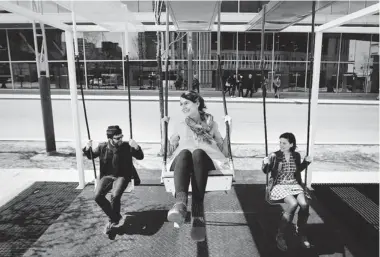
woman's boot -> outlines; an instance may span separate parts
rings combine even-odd
[[[169,210],[167,217],[168,221],[176,223],[181,226],[185,221],[187,212],[187,201],[188,197],[187,193],[183,192],[177,192],[175,198],[176,198],[176,202],[173,207]]]
[[[277,235],[276,234],[277,247],[282,251],[287,251],[288,247],[286,242],[285,237],[286,230],[289,224],[292,220],[293,215],[283,212],[283,214],[281,217]]]
[[[297,233],[300,239],[300,240],[302,247],[307,248],[307,249],[311,247],[311,245],[307,238],[305,229],[309,215],[309,210],[308,208],[306,209],[300,209],[298,213],[297,228]]]

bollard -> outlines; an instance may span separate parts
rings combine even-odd
[[[50,81],[46,76],[46,72],[41,70],[39,80],[40,94],[42,113],[44,131],[46,151],[48,155],[54,154],[56,152],[56,148],[54,128],[52,108],[51,100]]]

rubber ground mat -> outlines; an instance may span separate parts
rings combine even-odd
[[[351,184],[337,185],[325,185],[313,185],[314,193],[318,199],[331,214],[332,215],[339,218],[339,222],[348,229],[356,241],[367,249],[368,253],[366,256],[379,256],[379,222],[378,189],[378,185],[355,185]],[[377,199],[377,203],[372,201]]]
[[[319,206],[317,212],[312,207],[309,223],[310,236],[315,246],[312,250],[301,249],[299,245],[299,239],[294,233],[294,228],[289,229],[288,237],[289,249],[288,253],[281,253],[276,247],[275,237],[278,221],[282,210],[281,206],[271,206],[265,203],[263,195],[264,185],[235,185],[233,189],[228,192],[214,192],[206,194],[205,201],[206,241],[197,243],[191,240],[190,233],[191,227],[189,211],[186,223],[178,229],[173,227],[172,223],[167,222],[167,211],[172,207],[174,200],[171,194],[166,193],[163,186],[139,186],[131,193],[124,193],[122,199],[122,210],[124,218],[117,228],[113,230],[114,239],[110,240],[107,236],[103,234],[103,229],[107,219],[93,199],[93,186],[87,186],[82,192],[62,214],[31,247],[23,256],[71,256],[75,257],[88,256],[122,256],[143,257],[147,256],[158,257],[230,257],[259,256],[263,257],[288,256],[312,257],[317,256],[366,256],[359,254],[355,255],[347,248],[344,240],[335,240],[342,237],[340,230],[325,224],[323,219],[318,215],[326,216]],[[192,206],[190,198],[188,206]]]
[[[5,205],[0,208],[0,256],[11,257],[22,256],[27,250],[63,212],[77,196],[82,191],[74,189],[78,186],[78,183],[44,182],[36,182]]]

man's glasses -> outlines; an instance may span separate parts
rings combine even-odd
[[[122,134],[121,136],[113,137],[114,140],[120,140],[124,137],[123,136]]]

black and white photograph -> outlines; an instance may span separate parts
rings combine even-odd
[[[379,102],[379,1],[357,0],[328,1],[324,0],[286,1],[216,0],[0,0],[0,257],[296,257],[379,257],[379,185],[380,179]]]

